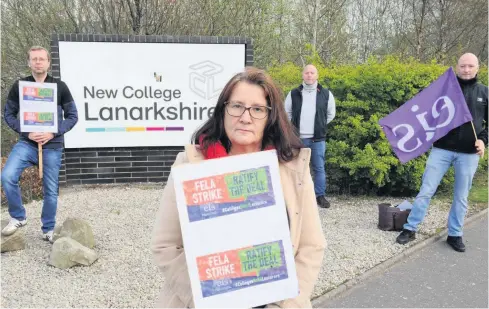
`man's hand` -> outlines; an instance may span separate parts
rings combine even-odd
[[[37,132],[31,132],[30,134],[29,132],[28,138],[33,141],[39,143],[40,141],[40,139],[43,133]]]
[[[28,138],[42,145],[46,144],[48,141],[54,138],[54,134],[53,133],[43,132],[31,132],[30,134],[29,132]]]
[[[479,139],[475,142],[476,151],[477,149],[477,154],[481,156],[482,157],[484,156],[485,146],[483,141]]]

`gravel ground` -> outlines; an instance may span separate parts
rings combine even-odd
[[[152,307],[162,284],[162,277],[153,262],[149,247],[152,228],[161,193],[161,186],[134,186],[130,187],[67,188],[60,195],[57,220],[60,225],[67,217],[77,217],[87,220],[93,228],[96,244],[95,249],[101,257],[90,267],[75,267],[64,271],[47,265],[51,245],[41,239],[40,216],[42,203],[38,201],[27,204],[28,224],[23,228],[26,236],[27,246],[25,250],[1,254],[1,307]],[[384,232],[377,228],[378,213],[377,204],[381,202],[400,203],[401,199],[378,199],[333,197],[331,209],[320,209],[321,218],[328,245],[319,279],[312,297],[316,297],[350,279],[413,245],[402,246],[395,243],[397,232]],[[417,237],[416,244],[446,225],[448,204],[434,201]],[[9,218],[6,209],[1,209],[2,218]]]

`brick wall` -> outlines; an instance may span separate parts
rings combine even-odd
[[[60,186],[87,184],[127,183],[132,182],[165,182],[169,174],[171,166],[178,152],[182,151],[184,147],[168,146],[161,147],[122,147],[100,148],[85,148],[65,149],[62,160],[62,166],[60,172]],[[52,73],[55,78],[60,76],[59,41],[90,42],[171,43],[216,44],[245,44],[245,66],[253,65],[253,47],[251,38],[237,37],[179,36],[159,35],[161,36],[92,34],[52,34],[51,43]]]
[[[178,153],[183,150],[183,147],[148,147],[120,148],[95,148],[65,149],[62,165],[65,170],[61,170],[60,181],[64,181],[66,185],[91,184],[123,183],[136,182],[162,182],[166,181],[170,171],[171,166]]]

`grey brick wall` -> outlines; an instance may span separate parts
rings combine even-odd
[[[93,148],[65,149],[63,160],[63,165],[64,169],[59,179],[67,185],[92,184],[122,183],[139,182],[164,182],[168,177],[172,163],[175,159],[178,152],[183,151],[183,147],[118,147],[114,148]]]
[[[171,166],[175,159],[178,152],[183,151],[183,147],[170,146],[162,147],[122,147],[100,148],[87,148],[65,149],[62,158],[62,166],[60,172],[60,185],[100,184],[140,182],[165,182],[169,174]],[[140,35],[82,34],[52,34],[50,47],[52,60],[51,64],[52,76],[60,78],[59,41],[91,42],[172,43],[211,44],[245,44],[245,66],[253,66],[253,44],[252,39],[243,37],[189,36],[152,35],[148,36]]]

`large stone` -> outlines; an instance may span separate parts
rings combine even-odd
[[[9,236],[7,236],[1,235],[1,253],[12,251],[21,250],[25,249],[26,244],[24,232],[23,232],[22,228],[20,228],[13,234]],[[2,220],[1,223],[1,229],[2,229],[8,224],[9,220]]]
[[[62,269],[66,269],[72,267],[76,265],[80,265],[89,266],[99,258],[96,252],[84,246],[75,240],[67,237],[61,237],[53,243],[52,249],[50,257],[49,264],[58,268]]]
[[[62,226],[61,225],[57,225],[57,227],[56,225],[53,231],[53,242],[60,238],[61,237],[60,234]]]
[[[94,247],[95,243],[93,232],[91,227],[87,221],[81,219],[75,218],[67,218],[64,222],[59,233],[59,238],[64,237],[68,237],[91,249]]]

